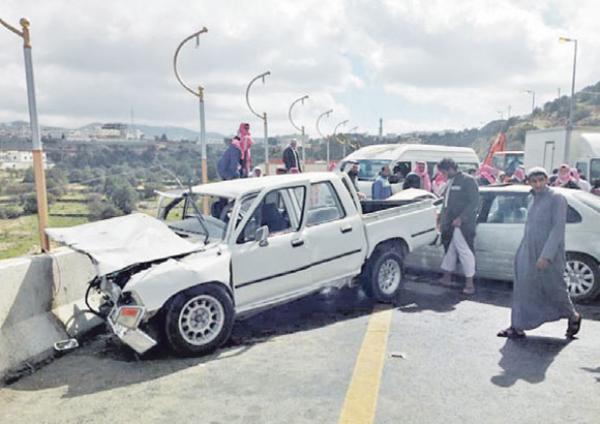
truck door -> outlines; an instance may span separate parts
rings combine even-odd
[[[362,219],[355,209],[346,211],[333,184],[328,181],[311,184],[306,219],[306,232],[311,248],[311,267],[313,279],[317,282],[323,282],[332,281],[349,274],[355,274],[359,272],[363,262],[366,238]]]
[[[554,165],[555,149],[555,141],[546,141],[544,148],[543,167],[550,173],[553,169]]]
[[[244,209],[244,199],[237,209],[237,216],[242,218],[233,235],[230,244],[232,255],[232,278],[236,293],[236,307],[242,308],[251,304],[267,302],[287,295],[303,287],[308,286],[313,282],[310,269],[311,255],[304,232],[303,223],[309,184],[305,182],[295,182],[264,190],[258,197],[249,200],[253,205],[247,208],[248,214],[238,212]],[[256,230],[264,226],[268,227],[269,233],[265,244],[256,239]]]

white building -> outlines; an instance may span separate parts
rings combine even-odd
[[[28,151],[16,151],[6,151],[0,152],[0,169],[14,169],[23,170],[29,168],[33,166],[33,157],[32,152]],[[44,168],[47,169],[48,165],[46,155],[46,153],[43,153]]]

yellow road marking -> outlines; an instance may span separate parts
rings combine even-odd
[[[392,310],[389,306],[377,305],[370,318],[366,332],[355,366],[352,378],[346,396],[339,420],[339,424],[368,424],[374,421],[381,376],[383,369],[392,314]]]

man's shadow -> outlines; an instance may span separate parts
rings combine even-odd
[[[500,350],[502,357],[499,362],[499,365],[503,370],[500,374],[492,377],[491,382],[500,387],[510,387],[515,384],[518,380],[523,380],[532,384],[536,384],[544,381],[547,370],[557,356],[571,341],[567,339],[535,336],[528,336],[523,339],[508,339]]]

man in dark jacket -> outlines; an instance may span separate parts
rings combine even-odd
[[[441,280],[442,284],[450,285],[452,273],[456,267],[457,259],[461,264],[466,278],[466,282],[463,293],[469,295],[473,294],[475,290],[473,279],[475,272],[474,244],[479,197],[478,187],[476,182],[471,176],[463,174],[452,159],[446,158],[437,163],[438,170],[448,178],[447,188],[445,192],[443,207],[439,219],[439,224],[441,232],[441,239],[446,252],[441,267],[444,272],[444,276]]]
[[[228,147],[218,162],[217,166],[217,170],[221,179],[226,180],[236,179],[240,177],[240,171],[241,151],[239,147],[239,138],[237,136],[232,140],[228,141]]]
[[[297,139],[292,139],[289,146],[286,147],[283,152],[283,161],[287,172],[289,173],[291,169],[296,168],[298,172],[302,172],[298,151],[296,150],[297,146]]]

